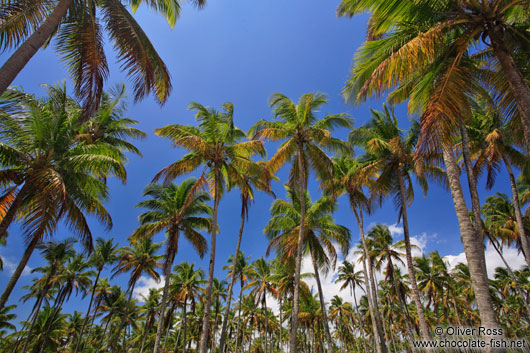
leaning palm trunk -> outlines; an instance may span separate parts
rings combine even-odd
[[[446,168],[446,172],[453,201],[458,221],[470,274],[471,280],[474,290],[481,321],[481,325],[488,328],[497,329],[498,325],[489,290],[488,278],[483,266],[484,261],[480,258],[484,258],[483,241],[481,235],[476,233],[470,220],[462,189],[459,178],[459,171],[452,148],[447,146],[442,146],[443,157]],[[500,350],[502,353],[506,350]]]
[[[357,300],[355,290],[352,285],[350,288],[354,298],[354,305],[355,311],[359,325],[359,330],[361,337],[363,345],[363,351],[367,353],[366,341],[364,333],[364,327],[358,308]],[[355,327],[355,326],[352,319],[352,328],[354,331]],[[363,274],[366,275],[366,273]]]
[[[231,278],[228,290],[228,294],[227,298],[225,311],[224,313],[221,333],[219,351],[220,353],[224,353],[225,344],[227,331],[228,317],[229,315],[233,289],[235,281],[235,271],[238,264],[238,260],[242,238],[245,220],[244,211],[244,204],[242,204],[241,220],[239,234],[236,247],[236,251],[234,257],[233,270],[231,274]]]
[[[97,315],[98,311],[98,309],[103,298],[103,297],[104,296],[100,295],[97,300],[90,324],[89,325],[89,330],[87,334],[86,340],[85,340],[81,349],[82,352],[84,352],[87,343],[90,340],[93,328],[94,321]]]
[[[29,61],[51,36],[61,21],[66,15],[69,8],[74,0],[60,0],[55,8],[41,26],[16,50],[0,69],[0,95],[4,92]]]
[[[164,286],[160,312],[163,315],[165,312],[167,304],[168,292],[169,292],[171,269],[175,254],[175,250],[170,250],[167,256],[166,263],[164,268],[165,284]],[[157,327],[157,331],[154,344],[153,353],[158,353],[164,320],[159,320]]]
[[[293,304],[291,320],[291,324],[289,342],[289,349],[290,353],[297,353],[297,333],[298,323],[299,305],[300,283],[300,279],[303,245],[305,230],[305,215],[306,211],[305,198],[305,181],[303,161],[303,146],[300,141],[298,148],[298,162],[299,180],[298,180],[300,204],[300,220],[295,267],[294,286]]]
[[[328,346],[328,351],[333,351],[333,345],[334,347],[333,341],[331,337],[326,310],[321,283],[317,264],[312,252],[311,250],[311,254],[312,262],[313,266],[318,289],[320,305],[321,307],[323,324],[326,335]]]
[[[92,290],[89,305],[86,316],[83,322],[83,323],[74,351],[74,353],[77,353],[78,350],[82,339],[85,328],[88,322],[90,317],[90,313],[92,306],[95,293],[96,289],[100,276],[101,272],[103,268],[101,266],[99,269],[98,267],[98,272],[92,288]]]
[[[530,89],[526,82],[522,73],[519,69],[512,56],[505,45],[504,36],[504,30],[499,27],[494,27],[488,33],[491,40],[491,44],[494,52],[499,62],[503,72],[507,79],[519,111],[524,134],[527,156],[530,156]]]
[[[209,333],[212,292],[214,273],[216,246],[217,222],[219,201],[220,199],[220,184],[221,180],[220,175],[220,166],[216,163],[214,167],[215,168],[214,173],[215,173],[214,180],[215,193],[214,198],[214,212],[212,222],[210,258],[207,287],[206,288],[206,295],[204,307],[204,314],[200,339],[199,349],[199,353],[207,353],[208,349],[208,343]]]
[[[353,210],[357,221],[360,233],[363,250],[363,270],[366,290],[368,295],[368,300],[370,316],[372,323],[373,336],[375,348],[377,353],[387,353],[386,345],[382,328],[382,320],[381,320],[377,302],[377,295],[372,264],[369,258],[369,253],[364,234],[363,217],[361,211]]]
[[[243,285],[243,280],[241,280],[240,292],[239,299],[238,318],[237,323],[236,337],[235,344],[235,352],[239,352],[239,340],[241,328],[241,311],[242,305]]]
[[[519,235],[521,240],[521,246],[524,257],[528,266],[530,267],[530,246],[528,237],[525,231],[519,196],[517,192],[517,187],[514,174],[510,163],[504,155],[503,160],[505,164],[508,171],[512,193],[512,201],[515,211],[516,219],[519,231]]]
[[[35,248],[39,242],[40,237],[36,236],[38,237],[33,237],[30,243],[26,249],[18,265],[6,286],[0,298],[0,310],[4,307],[10,295],[27,264]]]

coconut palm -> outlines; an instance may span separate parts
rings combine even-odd
[[[226,301],[227,295],[227,282],[224,280],[219,280],[218,278],[214,278],[214,284],[213,282],[212,292],[214,307],[215,308],[214,312],[214,316],[211,343],[211,351],[214,352],[216,351],[216,333],[218,326],[218,320],[220,315],[221,309],[221,301],[224,300]]]
[[[11,91],[3,96],[4,112],[0,114],[0,128],[1,134],[0,152],[2,196],[0,196],[0,208],[5,210],[0,221],[0,238],[5,238],[8,227],[17,216],[21,218],[27,242],[27,247],[24,254],[0,298],[0,308],[4,306],[38,242],[44,237],[52,236],[60,220],[64,220],[66,224],[88,250],[92,250],[92,235],[85,215],[93,215],[109,229],[112,225],[111,217],[101,202],[108,197],[108,188],[100,177],[116,175],[125,181],[125,169],[114,149],[104,144],[95,144],[88,146],[75,140],[76,132],[72,127],[80,112],[73,101],[67,96],[65,84],[61,87],[47,87],[48,95],[44,100],[19,91]]]
[[[131,272],[129,278],[127,291],[128,295],[127,303],[125,306],[125,312],[122,318],[117,334],[112,346],[115,347],[120,334],[126,323],[126,319],[130,309],[135,286],[140,277],[145,274],[152,278],[157,282],[161,280],[156,268],[164,266],[160,261],[163,256],[156,255],[163,243],[154,243],[151,237],[142,237],[136,242],[132,243],[132,247],[126,246],[119,249],[119,258],[118,263],[113,270],[113,277],[119,274]]]
[[[145,324],[142,336],[141,346],[140,349],[140,353],[143,353],[147,337],[151,328],[154,324],[158,316],[158,312],[160,305],[160,295],[158,290],[154,288],[150,288],[147,297],[143,296],[144,305],[141,307],[140,311],[142,315],[145,315]]]
[[[184,262],[175,267],[176,277],[174,281],[176,285],[176,291],[172,294],[182,300],[182,316],[183,348],[186,352],[186,344],[189,342],[187,332],[188,326],[187,322],[188,318],[187,311],[189,299],[191,301],[191,305],[194,311],[196,299],[203,295],[204,291],[201,285],[205,283],[203,279],[204,275],[203,270],[197,270],[194,268],[194,264],[191,264]],[[175,352],[177,352],[178,340],[176,343]]]
[[[193,177],[184,181],[179,185],[173,183],[168,185],[152,184],[145,188],[143,195],[151,198],[141,202],[135,207],[149,210],[139,216],[140,226],[133,232],[132,239],[147,237],[152,237],[163,230],[166,234],[166,250],[163,274],[166,279],[161,300],[161,312],[165,313],[168,297],[171,268],[178,250],[178,244],[181,233],[190,242],[202,259],[207,250],[207,242],[203,235],[199,233],[200,229],[210,231],[211,219],[207,217],[212,214],[211,208],[206,204],[210,199],[207,193],[196,188],[197,183]],[[162,331],[163,320],[159,320],[153,353],[158,353]]]
[[[237,261],[238,261],[243,232],[245,222],[245,218],[248,222],[248,216],[250,203],[255,200],[253,186],[258,190],[266,192],[274,196],[270,184],[271,175],[268,169],[260,163],[263,172],[254,175],[242,173],[237,175],[237,177],[230,181],[230,187],[236,187],[240,190],[241,204],[241,217],[240,228],[234,258],[234,268],[238,267]],[[230,281],[225,311],[222,325],[220,341],[220,352],[224,352],[225,343],[227,330],[228,318],[231,303],[233,288],[236,279],[234,270],[232,271]]]
[[[291,160],[290,183],[293,187],[297,184],[300,197],[300,223],[296,254],[296,259],[294,300],[291,320],[290,343],[289,349],[291,353],[297,352],[296,344],[299,306],[300,276],[305,219],[306,205],[304,198],[309,176],[309,169],[313,169],[321,179],[326,179],[333,175],[333,165],[331,160],[321,148],[331,151],[351,152],[349,146],[342,141],[331,137],[331,131],[338,127],[352,127],[352,120],[345,114],[327,115],[319,120],[315,115],[318,109],[327,102],[327,97],[319,93],[302,95],[296,104],[283,94],[276,93],[271,96],[270,102],[276,121],[272,122],[261,120],[251,129],[255,139],[264,139],[274,141],[285,140],[267,164],[268,169],[273,173],[277,172],[287,161]]]
[[[199,353],[206,353],[208,346],[212,287],[213,283],[216,247],[216,236],[218,229],[217,215],[219,203],[224,185],[228,180],[236,179],[238,174],[258,175],[262,172],[262,168],[250,158],[255,155],[265,156],[265,150],[262,141],[241,141],[246,135],[233,124],[233,103],[225,103],[223,112],[192,102],[188,108],[197,111],[196,116],[199,126],[195,127],[173,124],[155,130],[155,134],[171,139],[174,145],[191,151],[181,159],[167,166],[155,176],[155,180],[162,178],[167,182],[183,174],[191,172],[199,168],[204,167],[201,175],[197,181],[197,187],[206,183],[206,172],[211,173],[208,180],[214,200],[211,235],[210,258],[206,291],[205,309],[199,349]]]
[[[325,196],[312,203],[308,192],[303,199],[307,203],[303,209],[307,210],[305,214],[303,253],[310,255],[318,288],[323,323],[329,349],[332,350],[333,345],[327,317],[319,271],[322,270],[326,273],[334,269],[337,257],[337,251],[334,244],[339,244],[342,254],[348,254],[350,242],[350,232],[346,227],[336,224],[332,216],[336,208],[336,203]],[[279,255],[284,258],[290,257],[297,253],[298,235],[302,220],[301,213],[301,200],[296,191],[287,187],[288,201],[279,199],[275,201],[271,207],[271,218],[264,231],[266,235],[270,240],[269,249],[274,248]]]
[[[97,273],[92,288],[89,304],[86,315],[79,333],[74,353],[76,353],[82,340],[84,331],[90,317],[90,314],[97,286],[98,286],[101,273],[107,265],[112,265],[117,259],[117,249],[118,245],[114,243],[114,237],[107,240],[100,237],[96,238],[96,244],[95,249],[90,258],[90,264],[96,267]]]
[[[421,333],[424,340],[431,340],[432,336],[426,321],[419,291],[417,286],[411,248],[407,209],[414,197],[411,174],[419,168],[414,157],[414,148],[419,131],[418,123],[413,123],[406,137],[399,128],[393,109],[383,105],[384,112],[372,110],[372,116],[368,123],[361,127],[352,131],[350,135],[350,142],[354,145],[358,145],[364,148],[367,153],[362,157],[366,164],[365,169],[370,176],[376,171],[379,175],[371,186],[371,191],[383,195],[394,194],[403,226],[407,268],[412,287],[412,294],[418,315]],[[427,186],[424,174],[416,174],[417,179],[425,194]],[[424,173],[428,170],[433,174],[436,169],[422,166]]]
[[[4,337],[7,331],[6,330],[16,331],[16,326],[11,322],[14,322],[17,316],[17,315],[13,313],[8,313],[17,307],[15,306],[17,305],[10,305],[0,309],[0,337]]]
[[[339,15],[351,16],[364,12],[370,12],[369,40],[358,50],[356,64],[345,89],[347,96],[360,101],[394,87],[399,88],[393,93],[401,99],[412,92],[413,97],[423,94],[418,88],[424,84],[436,80],[437,73],[442,72],[445,76],[439,83],[447,88],[447,84],[456,77],[460,80],[462,71],[457,67],[476,51],[475,46],[477,39],[482,38],[488,47],[481,55],[481,59],[490,64],[498,67],[499,72],[507,83],[503,89],[508,91],[518,109],[528,151],[530,151],[530,89],[525,80],[523,64],[517,60],[517,53],[524,48],[520,39],[527,42],[530,38],[525,26],[528,20],[528,4],[524,2],[511,2],[506,0],[450,1],[431,2],[427,0],[410,3],[404,3],[399,6],[388,0],[367,1],[343,0],[338,10]],[[459,81],[463,86],[455,91],[449,89],[442,94],[455,96],[457,103],[467,98],[458,96],[461,89],[474,89],[473,85],[478,82],[476,77],[468,81]]]
[[[343,194],[347,195],[359,229],[361,241],[360,245],[361,251],[361,255],[359,259],[363,266],[365,286],[368,295],[367,299],[375,344],[375,350],[379,353],[386,353],[387,350],[382,328],[382,320],[378,306],[377,293],[373,268],[368,246],[364,232],[364,213],[369,213],[373,210],[374,203],[377,199],[373,195],[369,197],[365,194],[364,187],[372,183],[372,175],[368,175],[363,163],[350,157],[342,157],[334,160],[334,178],[323,182],[322,184],[327,193],[336,198]]]
[[[88,111],[93,111],[98,105],[101,97],[104,82],[108,76],[109,70],[103,44],[104,30],[112,40],[118,59],[122,64],[122,69],[132,81],[135,93],[135,99],[139,100],[152,91],[159,102],[165,102],[171,89],[170,76],[164,63],[143,30],[123,4],[130,4],[134,12],[140,5],[145,4],[164,16],[172,28],[180,15],[181,1],[175,0],[163,2],[141,1],[143,0],[127,1],[114,0],[77,2],[73,0],[59,0],[55,1],[37,0],[32,2],[18,1],[10,1],[5,3],[0,14],[1,32],[0,48],[4,49],[17,48],[0,69],[0,94],[3,93],[38,50],[48,42],[50,38],[56,36],[57,50],[62,60],[66,62],[67,68],[75,83],[75,94],[84,101]],[[200,8],[205,5],[205,0],[193,0],[193,4]]]

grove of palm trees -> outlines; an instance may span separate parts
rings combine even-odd
[[[0,0],[0,353],[162,353],[513,352],[530,352],[530,2],[526,0],[339,0],[334,2],[203,0]]]

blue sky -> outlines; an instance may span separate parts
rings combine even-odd
[[[143,159],[132,155],[127,167],[128,181],[126,185],[110,179],[111,199],[106,205],[114,220],[114,228],[106,233],[96,222],[92,222],[93,236],[114,237],[122,246],[137,224],[138,210],[133,208],[141,199],[142,189],[160,169],[183,155],[184,151],[172,148],[167,140],[154,136],[153,129],[172,123],[194,124],[193,112],[185,109],[190,101],[216,107],[227,101],[235,103],[235,123],[245,131],[260,118],[272,119],[267,102],[271,93],[280,92],[296,100],[302,93],[318,91],[329,94],[329,104],[322,109],[322,114],[346,112],[354,117],[356,127],[369,119],[369,108],[381,109],[381,101],[371,101],[355,107],[344,103],[340,93],[349,71],[353,54],[364,40],[367,16],[361,16],[351,19],[335,17],[336,2],[311,0],[271,0],[263,1],[211,0],[202,12],[186,5],[173,31],[161,16],[145,8],[140,8],[135,15],[168,67],[172,77],[173,91],[167,103],[161,107],[150,96],[137,104],[130,104],[128,116],[141,122],[139,126],[149,137],[136,143],[143,154]],[[424,240],[425,251],[437,250],[443,255],[457,255],[463,252],[450,193],[432,184],[426,199],[417,188],[416,198],[409,211],[410,227],[413,235]],[[72,86],[65,69],[52,48],[39,51],[13,83],[26,91],[42,95],[41,83],[52,84],[64,79]],[[235,191],[222,199],[219,216],[220,230],[217,250],[216,275],[225,278],[221,268],[234,250],[239,224],[239,195]],[[268,243],[261,231],[267,222],[272,198],[259,193],[251,210],[242,245],[243,251],[254,259],[264,255]],[[18,263],[24,249],[20,232],[16,226],[10,230],[7,247],[0,249],[0,253],[8,265],[0,275],[0,288],[4,287],[9,278],[9,263]],[[391,225],[397,222],[397,214],[390,200],[365,221],[366,226],[378,222]],[[338,223],[350,227],[354,245],[359,239],[357,227],[346,202],[342,200],[335,216]],[[206,269],[208,255],[201,261],[184,239],[174,262],[190,261]],[[107,87],[126,80],[115,61],[111,47],[107,45],[111,74]],[[21,287],[30,283],[31,276],[24,275],[11,296],[10,303],[16,303],[25,292]],[[402,128],[409,126],[405,105],[395,108]],[[502,171],[494,190],[509,193],[507,178]],[[65,310],[86,310],[87,300],[80,306],[77,299],[72,298]],[[44,263],[36,252],[28,264],[32,269]],[[285,196],[282,184],[277,182],[273,189],[280,198]],[[27,305],[16,310],[22,320],[30,312]],[[60,229],[54,239],[62,239],[70,235],[66,229]],[[126,276],[112,279],[112,284],[126,285]],[[313,199],[318,197],[316,183],[311,183],[310,191]],[[279,174],[283,182],[288,171],[285,167]],[[337,136],[345,138],[348,131],[337,131]],[[481,201],[493,191],[481,192]],[[0,63],[7,59],[8,53],[0,55]],[[400,236],[398,224],[394,235]],[[162,242],[163,234],[156,238]],[[274,152],[269,147],[269,157]]]

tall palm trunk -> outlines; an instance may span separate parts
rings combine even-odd
[[[130,292],[128,297],[127,306],[125,309],[124,315],[118,328],[118,331],[114,340],[112,344],[112,351],[114,352],[117,350],[118,346],[118,341],[122,331],[126,325],[126,321],[128,313],[132,299],[132,296],[136,282],[133,282],[131,288],[129,288]]]
[[[497,26],[493,27],[488,32],[493,50],[510,85],[512,93],[516,102],[520,115],[526,144],[527,156],[530,156],[530,89],[526,82],[524,77],[514,60],[514,59],[506,47],[504,41],[503,29]]]
[[[375,286],[375,282],[372,265],[369,257],[369,253],[365,238],[362,211],[353,210],[357,221],[360,233],[363,250],[363,267],[365,286],[367,292],[369,309],[372,326],[375,348],[377,353],[387,353],[386,345],[382,328],[382,320],[381,320],[377,302],[377,294]]]
[[[282,301],[282,295],[280,292],[279,307],[279,338],[278,340],[280,349],[282,350],[284,349],[283,342],[283,334],[282,336],[283,328],[283,320]]]
[[[140,353],[143,353],[147,336],[152,325],[152,321],[149,317],[144,328],[144,332],[141,344]]]
[[[114,314],[115,313],[111,313],[106,324],[103,332],[102,337],[98,345],[98,347],[96,351],[98,353],[100,352],[103,346],[103,344],[105,341],[106,336],[108,328],[110,327],[110,322],[111,324],[112,317]]]
[[[414,266],[411,252],[410,235],[408,225],[407,206],[406,193],[401,169],[398,169],[398,179],[400,191],[402,224],[403,224],[404,236],[406,255],[406,262],[412,289],[412,297],[415,303],[421,333],[423,340],[432,340],[432,336],[430,332],[429,327],[426,321],[424,312],[420,297],[420,293],[417,284]]]
[[[81,352],[84,352],[87,342],[89,342],[92,333],[94,321],[97,315],[98,309],[103,298],[103,296],[101,295],[99,296],[94,309],[94,313],[92,316],[91,321],[89,325],[89,330],[87,334],[86,340],[85,340],[81,349]]]
[[[171,268],[174,260],[175,254],[175,249],[168,249],[168,259],[166,259],[166,263],[164,269],[165,283],[162,296],[161,307],[160,311],[161,315],[164,315],[167,305],[167,301],[169,290],[170,284]],[[154,344],[153,353],[158,353],[159,348],[160,344],[160,338],[161,338],[164,321],[163,319],[159,321],[157,327],[157,331]],[[177,236],[174,237],[177,238]]]
[[[364,326],[362,322],[361,316],[358,310],[358,303],[356,297],[355,289],[352,284],[350,288],[352,295],[353,293],[354,301],[354,308],[359,324],[359,329],[363,345],[363,348],[364,352],[367,352],[366,341],[365,339],[363,326]],[[355,326],[353,322],[352,323],[352,329],[355,330]]]
[[[266,301],[266,292],[264,292],[262,301],[263,309],[265,317],[265,327],[264,342],[265,350],[264,348],[264,353],[267,353],[267,349],[268,327],[268,315]]]
[[[40,237],[37,236],[32,238],[32,239],[25,251],[18,265],[6,286],[0,298],[0,310],[4,307],[10,295],[27,264],[36,246],[40,242]]]
[[[530,247],[529,240],[524,228],[523,218],[521,208],[519,197],[517,191],[517,187],[513,170],[510,163],[504,155],[503,160],[506,166],[509,176],[512,193],[512,201],[515,211],[516,219],[519,231],[519,235],[521,240],[521,246],[524,257],[528,266],[530,267]]]
[[[40,27],[16,50],[0,69],[0,95],[4,92],[13,81],[18,74],[35,54],[45,43],[55,30],[63,18],[66,16],[68,9],[74,0],[60,0],[55,8]]]
[[[59,292],[54,306],[47,326],[45,335],[39,350],[39,353],[43,353],[51,331],[50,331],[53,325],[53,323],[62,308],[62,306],[66,297],[67,293],[66,288],[61,289]]]
[[[85,319],[84,319],[82,327],[80,333],[79,331],[79,336],[73,353],[77,353],[78,350],[83,337],[83,334],[90,317],[90,313],[92,306],[95,293],[96,289],[100,276],[103,267],[99,267],[98,270],[97,275],[92,288],[90,300],[89,305]]]
[[[243,288],[243,280],[241,277],[241,282],[239,300],[238,316],[237,325],[236,335],[235,348],[235,352],[237,353],[239,350],[239,340],[241,329],[241,316]]]
[[[458,221],[470,274],[471,279],[480,316],[482,326],[495,329],[499,328],[490,294],[487,275],[482,265],[485,261],[480,259],[484,257],[483,242],[482,236],[476,233],[471,223],[468,212],[459,178],[459,171],[452,148],[444,145],[442,149],[446,172],[453,201]],[[505,352],[505,350],[500,351]]]
[[[202,325],[202,329],[199,347],[199,353],[207,353],[208,349],[209,327],[210,314],[211,308],[213,280],[214,276],[215,255],[216,251],[216,241],[217,225],[218,209],[220,197],[220,166],[215,163],[214,178],[215,191],[214,200],[214,210],[212,222],[211,242],[210,253],[210,259],[207,285],[206,290],[206,295],[204,307],[204,315]]]
[[[185,295],[183,309],[183,345],[184,351],[186,351],[187,337],[187,295]]]
[[[461,124],[460,127],[462,138],[462,149],[464,160],[464,166],[465,166],[472,206],[473,221],[472,223],[474,227],[476,232],[481,235],[483,234],[482,220],[481,215],[480,205],[480,201],[477,188],[476,177],[472,167],[471,154],[469,148],[469,138],[467,132],[467,130],[463,124]],[[483,258],[482,265],[486,272],[486,261],[484,256]]]
[[[299,180],[298,180],[300,204],[300,222],[296,258],[294,282],[293,309],[292,307],[291,325],[289,343],[289,349],[290,353],[297,353],[297,333],[298,323],[299,305],[300,283],[300,279],[303,245],[305,230],[305,216],[306,212],[305,197],[305,179],[303,163],[303,143],[299,141],[298,152],[298,161]]]
[[[404,320],[406,324],[407,335],[412,339],[413,339],[413,331],[409,321],[410,319],[404,298],[405,298],[401,291],[401,287],[400,287],[394,272],[394,266],[392,261],[390,257],[388,259],[392,273],[389,275],[392,277],[392,281],[394,286],[400,307],[401,310],[404,316]]]
[[[221,333],[219,351],[220,353],[224,353],[225,344],[227,331],[228,317],[229,315],[233,289],[235,281],[235,272],[237,268],[239,255],[243,232],[245,220],[244,204],[242,202],[241,219],[240,228],[236,247],[236,251],[234,257],[233,270],[231,274],[230,284],[229,285],[225,311],[224,313]]]
[[[322,288],[317,264],[312,249],[311,251],[311,257],[318,289],[320,305],[321,307],[323,324],[326,335],[328,346],[328,350],[332,352],[334,346],[333,341],[331,337],[327,315],[326,310]]]

